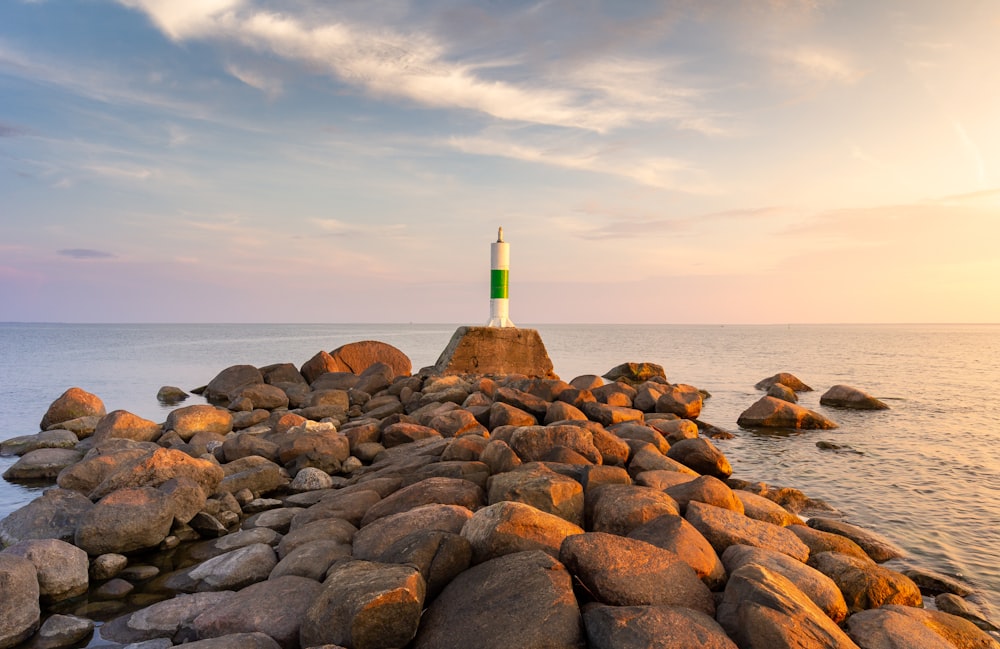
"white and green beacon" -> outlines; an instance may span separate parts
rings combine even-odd
[[[498,238],[496,242],[491,244],[491,280],[490,319],[486,326],[490,327],[515,327],[514,323],[509,319],[509,263],[510,257],[509,244],[503,241],[503,230],[501,226],[498,230]]]

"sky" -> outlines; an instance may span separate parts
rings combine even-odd
[[[662,0],[341,0],[4,0],[0,5],[0,322],[426,322],[484,324],[489,315],[489,247],[501,225],[511,247],[510,314],[514,323],[765,323],[1000,322],[1000,4],[994,0]]]

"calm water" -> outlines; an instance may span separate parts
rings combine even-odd
[[[718,443],[734,466],[734,477],[796,487],[841,509],[850,521],[888,535],[910,553],[909,563],[964,577],[982,592],[997,613],[1000,603],[1000,401],[995,397],[1000,379],[1000,325],[777,326],[632,326],[542,325],[538,327],[558,373],[566,381],[580,374],[601,374],[623,361],[650,361],[664,365],[669,381],[691,383],[712,393],[701,418],[738,434],[735,439]],[[455,325],[76,325],[0,324],[0,439],[34,433],[49,403],[72,385],[100,395],[109,410],[122,409],[162,422],[168,412],[154,398],[162,384],[191,389],[207,383],[218,371],[232,364],[302,363],[318,351],[357,340],[374,339],[392,343],[410,356],[415,369],[434,363],[455,329]],[[736,429],[736,418],[762,394],[752,388],[757,381],[779,371],[791,371],[817,390],[800,396],[802,405],[821,411],[842,425],[838,430],[773,436]],[[887,401],[891,411],[854,412],[820,408],[818,395],[835,383],[851,384]],[[37,496],[38,491],[0,481],[0,518]],[[856,452],[822,451],[815,446],[820,439],[850,446]],[[0,473],[15,460],[0,457]]]

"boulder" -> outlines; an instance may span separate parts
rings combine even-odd
[[[29,644],[30,649],[58,649],[75,646],[89,638],[93,632],[96,624],[91,620],[71,615],[55,614],[47,618]]]
[[[0,457],[16,455],[21,456],[32,451],[45,448],[56,448],[71,449],[75,448],[79,441],[77,435],[71,431],[62,429],[53,429],[32,435],[22,436],[7,439],[0,442]]]
[[[521,466],[509,472],[498,474],[488,479],[488,503],[493,504],[503,501],[515,501],[528,504],[541,511],[556,515],[580,527],[584,526],[584,498],[583,487],[578,481],[555,472],[544,465],[534,463]]]
[[[100,419],[92,437],[95,444],[110,438],[120,438],[143,442],[154,442],[159,438],[162,432],[161,424],[145,419],[125,410],[115,410]]]
[[[720,480],[709,475],[704,475],[689,481],[668,487],[663,491],[677,502],[681,513],[685,511],[689,502],[693,500],[736,512],[744,515],[744,507],[742,502],[726,484]]]
[[[406,646],[417,632],[424,604],[425,584],[419,572],[412,566],[376,563],[364,561],[350,561],[335,565],[330,571],[319,593],[307,610],[301,624],[300,643],[303,648],[327,644],[342,645],[356,649],[371,649]]]
[[[276,386],[260,383],[243,386],[229,393],[229,402],[234,403],[243,399],[248,399],[255,409],[273,410],[287,408],[289,404],[289,398],[285,391]]]
[[[558,400],[549,404],[547,408],[542,422],[547,425],[557,422],[561,422],[569,420],[576,420],[583,421],[587,420],[587,416],[580,410],[571,404]]]
[[[74,544],[93,556],[109,553],[123,553],[154,547],[164,540],[169,533],[174,519],[174,510],[169,495],[159,490],[151,487],[122,488],[105,496],[83,515],[75,532]]]
[[[795,404],[768,396],[764,396],[741,414],[737,421],[739,426],[748,428],[759,427],[767,427],[801,429],[833,429],[838,427],[836,423],[818,413]]]
[[[357,528],[348,521],[337,518],[325,518],[298,526],[284,535],[277,547],[278,557],[282,558],[298,547],[314,541],[323,540],[334,541],[349,546],[357,532]]]
[[[653,605],[682,606],[703,612],[707,615],[715,615],[714,597],[691,567],[673,553],[640,540],[597,532],[568,536],[561,544],[559,559],[599,602],[616,606]]]
[[[848,637],[816,604],[785,577],[762,566],[752,563],[743,566],[730,575],[716,618],[739,647],[758,647],[772,649],[859,649]]]
[[[214,638],[232,634],[260,632],[270,636],[284,649],[298,649],[301,619],[322,588],[321,584],[311,579],[297,576],[282,576],[248,586],[220,604],[198,615],[191,624],[198,639]]]
[[[808,547],[786,528],[750,518],[732,511],[694,501],[688,505],[685,517],[711,544],[717,553],[722,554],[730,545],[739,544],[772,549],[788,555],[802,562],[806,561],[809,556]]]
[[[569,573],[559,562],[541,551],[508,554],[477,565],[458,575],[428,607],[413,646],[417,649],[451,649],[455,647],[476,647],[480,649],[580,649],[585,643],[580,612]]]
[[[661,453],[666,454],[670,447],[670,445],[660,432],[647,424],[626,423],[614,426],[608,431],[623,440],[639,440],[647,442],[653,445]]]
[[[101,627],[101,635],[104,640],[120,643],[138,643],[158,638],[172,638],[183,628],[189,625],[197,616],[222,604],[235,594],[231,592],[207,592],[194,594],[180,594],[137,611],[116,618]]]
[[[174,386],[161,386],[157,392],[156,397],[161,404],[168,405],[175,405],[185,400],[189,397],[189,394],[181,388]]]
[[[55,488],[47,490],[40,496],[0,520],[0,545],[12,545],[26,539],[56,539],[71,542],[78,526],[86,513],[94,507],[92,500],[77,492],[64,489]]]
[[[846,603],[842,594],[835,583],[827,576],[805,564],[784,554],[765,548],[759,548],[743,545],[731,545],[723,554],[721,558],[726,570],[730,575],[745,565],[755,564],[786,578],[791,582],[829,617],[839,625],[848,615]]]
[[[725,481],[732,473],[732,468],[726,457],[708,440],[704,438],[680,440],[671,446],[665,456],[678,462],[700,474],[717,478]]]
[[[784,385],[792,390],[796,392],[801,392],[812,391],[813,389],[804,383],[792,374],[784,372],[782,372],[761,380],[754,387],[759,390],[767,390],[772,386],[779,383]]]
[[[543,419],[548,409],[548,402],[532,394],[508,387],[499,387],[496,391],[494,398],[498,402],[505,403],[533,415],[537,419]]]
[[[464,525],[461,535],[469,541],[473,550],[473,563],[480,563],[504,555],[526,551],[540,550],[558,558],[560,545],[566,537],[584,533],[583,529],[557,516],[543,512],[524,503],[503,501],[478,510]]]
[[[859,546],[848,538],[844,536],[811,528],[806,525],[786,526],[804,543],[809,547],[811,556],[824,552],[836,552],[866,560],[870,559],[867,553]]]
[[[970,602],[953,593],[941,593],[934,598],[934,604],[937,610],[969,620],[978,628],[993,632],[1000,631],[999,627],[989,620],[981,609]]]
[[[248,489],[257,497],[287,485],[290,481],[287,473],[278,465],[264,458],[250,456],[230,463],[223,467],[225,477],[218,483],[218,492],[236,493],[244,489]]]
[[[89,494],[92,500],[97,500],[119,489],[141,487],[156,487],[172,479],[183,477],[194,481],[201,489],[205,496],[213,494],[224,476],[224,470],[215,463],[208,460],[194,458],[187,454],[176,450],[161,448],[148,455],[142,455],[131,461],[121,464],[114,472],[109,475]]]
[[[472,556],[472,548],[468,540],[457,534],[441,530],[425,529],[416,531],[397,540],[376,557],[377,562],[412,565],[417,568],[423,577],[426,585],[426,600],[431,601],[457,576],[470,567]]]
[[[278,445],[278,459],[289,471],[293,476],[306,467],[317,468],[329,474],[334,474],[340,471],[342,464],[350,455],[350,445],[347,436],[333,430],[317,430],[287,435]]]
[[[685,474],[695,477],[699,475],[696,471],[661,453],[651,444],[633,441],[631,445],[633,452],[628,464],[628,471],[634,478],[643,472],[659,470]]]
[[[43,431],[67,421],[84,417],[103,417],[106,413],[105,406],[100,398],[77,387],[72,387],[67,390],[50,405],[40,423],[40,427]]]
[[[252,633],[241,633],[185,643],[185,649],[280,649],[280,645],[271,637],[263,633],[256,632]],[[146,649],[144,647],[131,649]],[[334,647],[331,649],[340,649]]]
[[[81,451],[67,448],[41,448],[26,453],[3,473],[3,479],[10,481],[54,481],[62,470],[74,464],[82,459],[84,455]]]
[[[63,429],[72,432],[81,440],[87,438],[93,434],[101,417],[99,416],[85,416],[72,419],[55,424],[47,428],[46,431]]]
[[[683,517],[672,515],[664,515],[654,519],[630,532],[627,537],[646,542],[673,553],[690,566],[704,583],[712,590],[716,590],[724,585],[727,576],[725,568],[718,555],[707,540],[689,523]]]
[[[195,592],[239,590],[252,584],[266,580],[277,563],[276,553],[270,545],[262,543],[254,543],[212,558],[168,580],[167,585],[186,592]]]
[[[918,587],[911,580],[900,573],[879,566],[875,562],[833,552],[823,552],[809,558],[809,565],[831,578],[842,592],[850,612],[856,612],[879,607],[889,604],[898,604],[906,606],[922,607],[922,598]]]
[[[38,629],[40,620],[39,589],[35,566],[28,559],[6,552],[0,552],[0,600],[4,612],[0,617],[0,649],[6,649],[16,646],[28,638]]]
[[[801,527],[802,520],[796,515],[773,501],[757,494],[736,488],[733,492],[743,505],[744,513],[748,517],[781,526],[799,525]]]
[[[589,374],[575,377],[568,384],[573,388],[581,390],[588,390],[588,391],[601,386],[604,384],[604,380],[598,375]]]
[[[587,492],[587,511],[588,529],[597,532],[603,532],[625,536],[638,527],[661,516],[678,514],[678,504],[669,495],[651,488],[628,484],[605,484],[593,488]]]
[[[244,432],[226,436],[221,447],[222,455],[226,462],[232,462],[242,458],[255,455],[265,458],[274,462],[278,462],[278,446],[275,442],[261,435]],[[236,423],[237,415],[234,419],[234,428]]]
[[[42,602],[53,603],[78,596],[86,592],[89,584],[89,563],[87,553],[71,544],[55,539],[31,539],[22,541],[5,549],[4,553],[15,555],[31,561],[37,572],[39,592]]]
[[[695,419],[700,415],[703,403],[702,395],[696,387],[684,384],[670,385],[657,400],[655,407],[656,412],[673,414],[686,419]]]
[[[425,479],[403,488],[384,498],[369,509],[361,522],[362,528],[379,518],[409,510],[422,505],[433,504],[457,505],[473,511],[485,503],[485,494],[481,488],[468,480],[442,477]]]
[[[276,565],[270,573],[268,579],[272,580],[289,575],[304,577],[318,582],[322,582],[329,568],[336,562],[350,559],[352,555],[352,547],[337,540],[314,540],[298,546],[286,554]]]
[[[587,636],[587,646],[591,649],[737,649],[737,645],[727,636],[723,628],[711,617],[691,608],[659,606],[609,606],[595,603],[584,606],[583,613]]]
[[[822,531],[841,535],[853,541],[864,550],[872,560],[881,563],[896,558],[901,558],[905,556],[905,552],[889,540],[876,533],[836,519],[820,517],[812,517],[806,522],[809,527]]]
[[[331,372],[342,372],[341,365],[336,362],[328,352],[324,351],[320,351],[312,357],[301,366],[300,372],[307,383],[312,384],[322,375]]]
[[[203,394],[208,401],[224,405],[230,402],[242,388],[252,385],[264,383],[263,375],[256,367],[249,365],[236,365],[224,369],[209,382]]]
[[[496,439],[492,439],[483,450],[480,456],[480,460],[488,466],[491,474],[495,475],[501,473],[512,470],[522,464],[521,460],[506,442]]]
[[[654,363],[646,362],[629,362],[618,365],[601,376],[610,381],[621,381],[630,385],[639,385],[654,378],[660,378],[666,381],[665,373],[662,366]]]
[[[635,395],[632,400],[632,406],[646,413],[651,413],[655,412],[656,403],[658,400],[669,387],[664,384],[647,382],[638,386]]]
[[[532,426],[537,424],[537,419],[531,414],[513,406],[502,402],[494,402],[489,409],[488,427],[491,431],[500,426]]]
[[[391,448],[421,440],[428,439],[439,439],[444,437],[440,433],[432,428],[417,424],[404,422],[400,422],[388,426],[382,433],[382,443],[385,448]]]
[[[459,534],[473,515],[470,510],[459,505],[441,504],[428,504],[380,518],[360,529],[353,539],[353,555],[356,559],[373,560],[383,554],[391,546],[404,537],[423,530],[433,530]]]
[[[598,403],[602,403],[611,406],[615,406],[629,408],[633,408],[633,398],[636,394],[636,389],[622,382],[612,382],[600,387],[592,389],[591,392]]]
[[[586,458],[590,462],[597,464],[603,463],[600,453],[594,445],[592,432],[584,428],[572,425],[552,425],[550,426],[523,426],[516,429],[510,439],[509,445],[524,462],[541,461],[555,446],[561,446],[572,450]]]
[[[598,423],[604,426],[611,426],[617,424],[628,422],[642,422],[644,419],[644,413],[640,410],[628,407],[610,405],[598,402],[586,402],[579,407],[590,420]]]
[[[766,396],[768,396],[795,404],[799,401],[796,392],[792,389],[780,383],[775,383],[766,389]]]
[[[445,437],[473,436],[487,433],[486,428],[479,423],[470,411],[460,408],[436,416],[429,421],[429,427],[435,429]]]
[[[967,620],[946,613],[907,606],[887,605],[880,608],[859,612],[848,618],[847,625],[848,633],[858,644],[866,649],[901,649],[915,647],[922,649],[999,649],[1000,645],[996,640]]]
[[[227,410],[210,405],[199,404],[179,408],[170,412],[164,425],[164,431],[174,431],[182,440],[187,441],[197,432],[210,432],[224,435],[232,431],[232,414]]]
[[[360,375],[371,366],[377,363],[383,363],[391,369],[393,378],[401,376],[409,376],[412,372],[412,364],[409,358],[398,348],[383,342],[367,340],[345,344],[331,351],[330,355],[336,366],[336,371],[345,371]]]
[[[820,398],[820,404],[826,406],[868,410],[877,410],[890,408],[885,403],[859,389],[841,384],[832,386]]]
[[[305,467],[297,471],[294,478],[290,484],[289,489],[294,492],[304,492],[331,489],[334,485],[334,480],[328,473],[318,468],[312,467]]]
[[[499,375],[520,374],[528,377],[557,378],[553,371],[553,366],[538,331],[533,329],[508,327],[474,327],[462,326],[457,329],[431,370],[435,374],[478,374]]]
[[[280,363],[266,366],[259,368],[265,383],[272,385],[289,384],[307,385],[306,380],[298,370],[293,363]]]

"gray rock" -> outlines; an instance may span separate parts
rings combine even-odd
[[[270,580],[289,575],[294,575],[308,578],[322,583],[329,567],[338,561],[352,558],[352,547],[337,540],[315,540],[310,542],[300,545],[286,554],[272,570],[269,576]]]
[[[13,512],[0,521],[0,545],[12,545],[22,540],[33,539],[54,538],[69,542],[73,540],[76,529],[84,516],[94,505],[88,498],[74,491],[56,488],[47,490],[39,497]]]
[[[169,534],[174,517],[172,502],[166,493],[150,487],[141,487],[114,491],[100,500],[81,517],[74,538],[74,544],[93,556],[109,553],[123,553],[157,546]]]
[[[583,610],[589,649],[737,649],[737,645],[728,637],[723,629],[712,617],[688,608],[660,606],[608,606],[601,604],[588,604]]]
[[[14,455],[21,456],[32,451],[44,448],[54,448],[73,449],[79,441],[77,435],[71,431],[62,429],[53,429],[55,430],[44,431],[33,435],[21,436],[3,440],[0,444],[0,456],[7,456]]]
[[[55,539],[32,539],[22,541],[6,549],[4,553],[19,556],[32,562],[36,568],[39,586],[39,593],[42,601],[48,603],[57,602],[86,593],[89,583],[88,575],[89,567],[87,553],[71,544]]]
[[[26,649],[59,649],[73,646],[87,639],[93,632],[95,624],[92,620],[70,615],[55,614],[51,616],[46,620],[28,645]]]
[[[0,649],[6,649],[13,647],[31,636],[38,627],[40,622],[39,589],[35,567],[32,562],[14,554],[0,553],[0,602],[3,602],[3,613],[0,617]]]
[[[466,480],[441,477],[425,479],[396,491],[371,507],[361,521],[361,526],[364,527],[379,518],[409,510],[422,505],[433,504],[457,505],[473,511],[486,502],[485,494],[479,486]]]
[[[189,582],[183,590],[190,592],[237,590],[267,579],[277,563],[276,553],[270,545],[257,543],[212,558],[186,571],[186,577]]]
[[[119,617],[102,626],[100,632],[103,639],[121,643],[136,643],[159,638],[172,638],[200,614],[222,604],[235,594],[231,592],[206,592],[194,594],[180,594],[142,609]]]
[[[334,483],[332,477],[327,473],[321,469],[314,467],[305,467],[297,472],[289,487],[290,491],[297,492],[313,491],[332,488]]]
[[[345,520],[337,518],[323,518],[304,525],[297,526],[283,537],[278,544],[277,548],[278,556],[282,558],[301,545],[319,540],[335,541],[342,544],[350,545],[358,530],[355,526]]]
[[[97,556],[91,563],[89,573],[90,579],[94,581],[104,581],[115,577],[120,574],[128,564],[128,558],[122,554],[112,553],[108,553]]]
[[[84,456],[83,452],[68,448],[40,448],[26,453],[3,473],[3,479],[11,481],[54,481],[62,470],[80,461]]]

